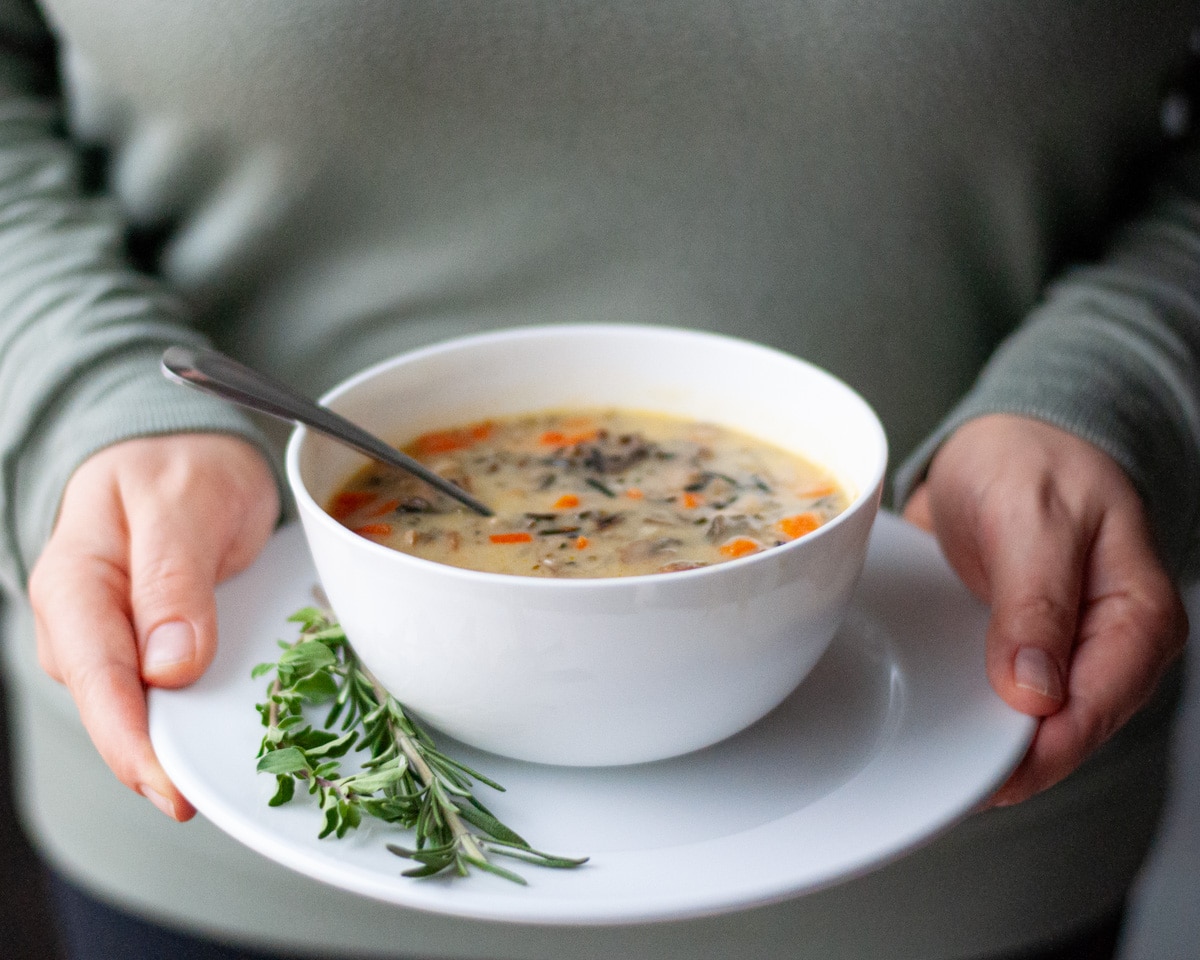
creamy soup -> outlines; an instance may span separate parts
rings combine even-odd
[[[489,506],[496,516],[483,518],[405,472],[370,463],[348,481],[327,503],[327,512],[356,533],[402,552],[458,567],[509,574],[550,577],[614,577],[688,570],[748,555],[802,537],[829,521],[848,505],[848,496],[829,472],[788,451],[720,426],[638,411],[608,410],[546,413],[485,421],[422,435],[403,449]]]

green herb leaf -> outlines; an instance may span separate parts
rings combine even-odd
[[[326,669],[335,665],[337,659],[332,650],[326,644],[306,639],[284,651],[278,662],[279,666],[285,666],[299,672],[309,673],[318,670]]]
[[[275,673],[264,702],[255,706],[266,729],[258,753],[257,769],[278,779],[271,807],[293,801],[297,779],[303,780],[322,813],[318,837],[345,837],[368,817],[412,831],[413,848],[388,843],[389,851],[420,864],[402,875],[421,878],[451,871],[465,877],[473,867],[523,885],[523,878],[489,860],[489,853],[548,867],[576,867],[587,860],[549,855],[532,849],[521,836],[502,823],[473,795],[475,783],[503,791],[498,783],[438,751],[431,737],[358,661],[341,628],[329,612],[310,605],[287,618],[300,627],[298,640],[280,643],[281,655],[275,663],[258,664],[251,673],[256,678]],[[367,755],[360,760],[361,772],[342,777],[338,762],[353,749]],[[315,726],[305,711],[312,705],[332,702],[323,723]]]
[[[258,772],[280,775],[307,772],[310,768],[303,751],[297,747],[293,746],[280,749],[271,750],[261,757],[257,765]]]
[[[268,802],[269,806],[279,806],[288,802],[293,799],[295,787],[295,780],[290,776],[279,776],[277,779],[277,788],[276,792]]]

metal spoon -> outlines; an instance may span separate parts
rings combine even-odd
[[[405,454],[327,408],[318,404],[269,377],[251,369],[216,351],[204,349],[173,346],[164,351],[161,364],[163,372],[169,379],[195,387],[254,410],[285,420],[303,424],[340,442],[376,460],[411,473],[483,516],[491,516],[493,511],[460,488]]]

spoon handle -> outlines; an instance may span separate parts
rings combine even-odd
[[[333,438],[374,459],[414,474],[444,493],[484,516],[492,516],[492,511],[460,488],[405,454],[384,442],[328,408],[316,403],[266,375],[251,369],[216,351],[172,345],[162,356],[162,370],[169,379],[195,387],[251,409],[288,421],[300,423]]]

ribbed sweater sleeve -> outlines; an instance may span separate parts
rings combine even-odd
[[[124,253],[122,221],[113,202],[82,190],[77,153],[65,135],[56,90],[54,41],[32,4],[3,0],[0,4],[0,585],[18,591],[51,531],[62,490],[74,469],[93,452],[122,439],[163,432],[209,429],[255,437],[251,423],[226,405],[165,381],[157,369],[162,350],[171,343],[199,341],[185,325],[186,310],[162,285],[130,268]]]
[[[902,502],[922,476],[935,451],[955,428],[972,418],[995,411],[1027,415],[1061,427],[1098,445],[1122,465],[1143,497],[1167,564],[1177,571],[1197,564],[1197,529],[1200,518],[1200,150],[1192,146],[1169,159],[1161,183],[1144,215],[1121,227],[1101,261],[1071,270],[1049,286],[1039,305],[991,358],[973,387],[942,424],[899,470],[896,485],[897,500]]]

